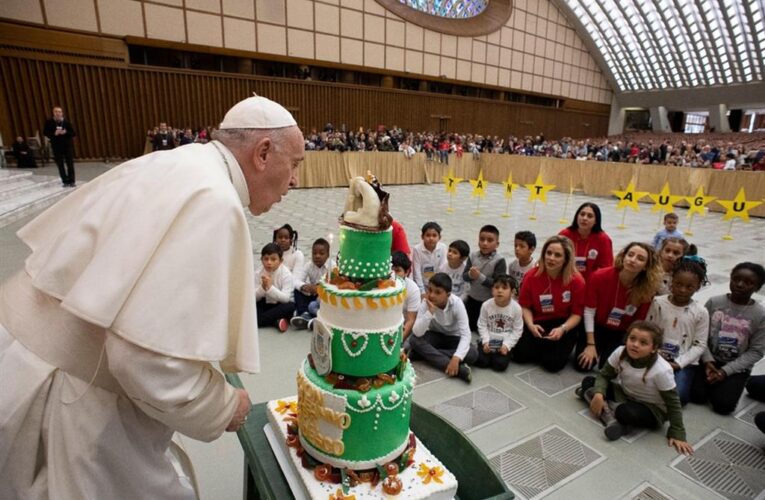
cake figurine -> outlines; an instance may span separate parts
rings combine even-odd
[[[304,480],[303,488],[310,498],[338,498],[336,492],[361,498],[380,498],[400,495],[407,498],[452,498],[456,492],[457,480],[419,442],[409,428],[415,373],[405,354],[401,350],[403,317],[402,306],[406,292],[404,282],[392,273],[390,257],[392,234],[388,205],[389,197],[375,176],[352,178],[340,224],[337,266],[316,288],[322,305],[314,322],[310,353],[299,368],[297,375],[297,400],[269,402],[269,420],[282,436],[293,461],[300,464],[298,473]],[[439,471],[438,480],[425,482],[418,472],[422,467]]]

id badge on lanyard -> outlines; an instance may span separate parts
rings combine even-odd
[[[575,259],[575,263],[577,271],[582,272],[586,270],[586,257],[582,257],[576,256]]]
[[[619,327],[625,314],[625,310],[615,307],[610,311],[607,321],[607,326],[615,328]]]
[[[554,308],[553,295],[551,294],[543,294],[539,296],[541,311],[544,313],[550,313],[554,312]]]

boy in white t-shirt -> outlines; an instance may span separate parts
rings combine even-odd
[[[413,279],[419,288],[421,297],[425,294],[429,280],[438,270],[446,260],[447,249],[445,245],[440,241],[442,228],[437,222],[426,222],[422,227],[421,232],[422,241],[414,247],[412,254],[412,273]]]
[[[392,254],[392,269],[397,276],[404,279],[406,288],[406,298],[403,304],[404,325],[403,326],[402,346],[406,352],[409,346],[408,338],[415,321],[421,300],[418,287],[414,281],[407,276],[411,267],[411,262],[405,253],[398,251]]]
[[[500,275],[495,278],[492,288],[492,298],[483,303],[478,320],[478,331],[480,338],[477,346],[478,356],[475,366],[486,368],[490,367],[496,371],[506,371],[510,360],[510,352],[517,343],[523,333],[523,325],[522,308],[513,297],[517,287],[515,280],[509,275]]]
[[[445,262],[441,266],[438,271],[446,274],[452,279],[452,294],[464,301],[466,299],[469,286],[463,277],[466,261],[470,253],[469,245],[464,240],[455,240],[449,245]]]
[[[515,234],[514,241],[514,247],[515,259],[508,265],[508,274],[515,279],[517,285],[516,294],[519,295],[525,273],[536,265],[536,261],[533,257],[533,253],[537,244],[535,233],[528,231],[520,231]]]
[[[283,265],[282,252],[281,248],[275,243],[269,243],[262,248],[261,255],[261,267],[255,271],[255,279],[256,287],[255,291],[257,314],[257,322],[259,327],[276,326],[281,333],[285,332],[289,325],[288,320],[293,315],[295,308],[293,292],[294,288],[293,277],[289,270]]]

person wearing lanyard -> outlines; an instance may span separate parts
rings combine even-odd
[[[599,269],[613,265],[613,251],[612,242],[609,236],[602,228],[602,220],[600,208],[595,203],[585,202],[577,210],[571,225],[561,230],[559,234],[567,237],[574,243],[576,268],[586,281],[593,272]]]
[[[537,362],[547,371],[556,372],[562,369],[567,363],[581,329],[580,324],[584,306],[585,286],[584,280],[574,265],[574,251],[572,242],[564,236],[553,236],[547,240],[543,246],[538,266],[529,270],[524,276],[519,299],[523,314],[524,330],[521,338],[513,351],[513,358],[516,363]]]
[[[585,335],[580,336],[576,351],[577,369],[588,370],[597,364],[601,368],[612,351],[623,343],[624,334],[632,321],[645,319],[653,297],[661,285],[662,271],[657,254],[651,246],[645,243],[632,242],[618,253],[613,266],[597,270],[588,278],[584,314],[584,323]]]

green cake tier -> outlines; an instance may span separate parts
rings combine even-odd
[[[403,280],[397,279],[393,287],[368,291],[348,290],[340,290],[333,285],[323,283],[318,287],[317,292],[322,302],[314,327],[314,335],[311,352],[317,369],[322,376],[330,371],[356,377],[373,377],[381,373],[390,371],[398,365],[402,338],[402,327],[403,323],[402,306],[406,291]]]
[[[415,376],[411,363],[407,363],[402,380],[363,392],[335,388],[313,370],[306,359],[298,373],[298,420],[301,445],[313,458],[336,467],[358,470],[371,468],[391,461],[403,452],[408,443],[411,406]]]
[[[365,279],[386,278],[390,276],[391,266],[390,262],[391,258],[392,231],[390,228],[384,231],[367,231],[341,225],[339,237],[339,246],[338,265],[340,274],[355,279]]]

